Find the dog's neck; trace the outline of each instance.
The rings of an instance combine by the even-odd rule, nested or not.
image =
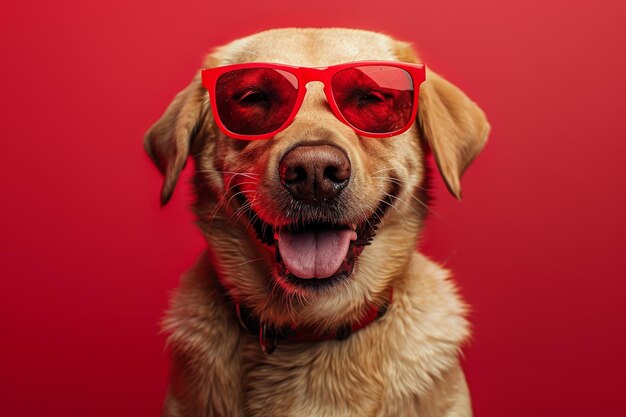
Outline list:
[[[351,323],[347,323],[333,330],[324,331],[308,326],[299,326],[295,324],[278,328],[260,322],[259,318],[248,308],[239,302],[228,297],[224,291],[225,296],[232,307],[233,312],[243,329],[258,336],[261,349],[265,354],[271,354],[279,343],[313,343],[330,340],[345,340],[354,333],[364,328],[383,316],[387,311],[393,299],[393,288],[389,287],[385,302],[381,305],[371,304],[363,313],[360,319]]]

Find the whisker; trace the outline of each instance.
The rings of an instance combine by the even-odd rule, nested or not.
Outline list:
[[[239,264],[233,266],[238,267],[255,262],[256,262],[266,259],[262,257],[259,258],[248,260]]]
[[[226,198],[231,191],[238,185],[245,184],[256,185],[256,182],[246,181],[230,186],[231,179],[225,192],[223,194],[220,198],[215,206],[209,215],[211,220],[207,225],[207,229],[211,228],[216,217],[218,210],[224,206],[228,206],[234,197],[240,193],[235,193],[235,195],[232,195],[226,202]],[[246,192],[244,190],[240,192]],[[232,217],[232,215],[228,218]]]
[[[407,202],[404,200],[396,196],[386,193],[385,194],[390,198],[396,200],[406,205],[411,211],[419,216],[423,215],[416,209]],[[403,213],[396,207],[392,204],[390,206],[397,211],[397,212],[402,214],[405,220],[408,220],[405,213]],[[422,204],[427,208],[428,208],[423,202],[419,202]],[[386,201],[385,202],[386,204],[390,204]]]
[[[390,177],[378,176],[371,176],[371,178],[373,178],[385,180],[394,183],[398,185],[403,186],[407,183],[405,180],[398,179]],[[428,191],[429,190],[425,188],[418,185],[414,186],[419,189],[424,191]]]
[[[376,174],[387,171],[391,171],[396,169],[394,168],[381,168],[383,169],[376,170],[369,174],[370,176]]]
[[[430,213],[446,224],[448,224],[447,220],[437,211],[424,202],[416,196],[410,193],[410,198],[423,207]],[[404,186],[406,182],[402,180],[389,177],[372,177],[393,183],[398,184],[396,185]],[[399,197],[390,195],[390,197],[395,199],[405,204],[410,208],[412,206],[410,204]],[[424,188],[417,185],[415,187],[421,190],[428,191]],[[414,210],[415,214],[420,214],[420,213]]]
[[[197,170],[194,172],[199,173],[211,172],[215,173],[228,174],[235,176],[243,176],[252,179],[256,179],[261,175],[256,173],[250,172],[246,172],[226,171],[207,169],[203,169],[205,170]]]

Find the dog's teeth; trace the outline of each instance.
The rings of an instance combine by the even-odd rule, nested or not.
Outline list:
[[[351,230],[356,231],[357,225],[358,224],[354,223],[350,225]]]

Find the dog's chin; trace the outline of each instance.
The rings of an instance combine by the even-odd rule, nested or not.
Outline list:
[[[364,221],[345,223],[309,220],[305,221],[299,220],[286,225],[279,226],[264,220],[253,210],[251,205],[240,192],[235,192],[241,209],[246,213],[248,222],[258,241],[269,249],[275,256],[273,276],[278,286],[288,293],[319,292],[327,290],[339,284],[348,282],[358,267],[358,260],[365,247],[371,244],[385,215],[399,191],[395,187],[380,200],[378,206],[360,211],[372,213]]]

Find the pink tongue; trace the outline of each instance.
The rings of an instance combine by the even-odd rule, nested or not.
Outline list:
[[[300,278],[328,278],[338,271],[346,257],[351,241],[357,238],[356,232],[349,230],[334,231],[330,230],[318,230],[308,229],[300,232],[281,231],[278,238],[278,246],[283,260],[289,272]]]

